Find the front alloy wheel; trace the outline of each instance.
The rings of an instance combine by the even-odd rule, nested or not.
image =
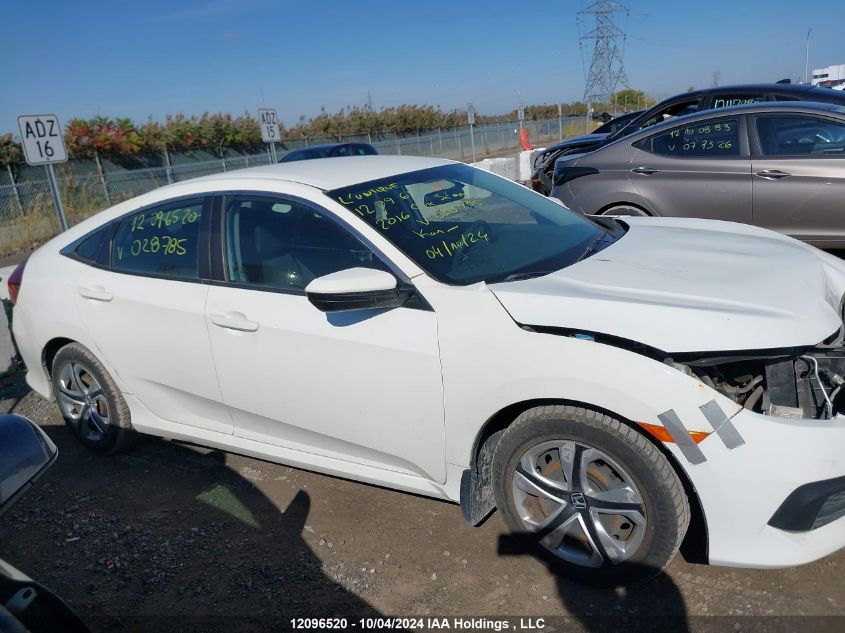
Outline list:
[[[629,474],[604,452],[590,445],[569,440],[540,442],[523,453],[514,471],[512,491],[514,503],[523,524],[528,531],[537,533],[539,543],[561,559],[574,564],[592,567],[621,563],[635,555],[643,542],[648,523],[642,496]]]
[[[494,453],[492,469],[496,505],[509,529],[528,538],[555,571],[583,581],[604,585],[642,580],[655,575],[667,565],[679,548],[690,521],[689,503],[682,484],[672,466],[656,446],[640,432],[606,414],[578,407],[558,405],[538,407],[524,412],[503,433]]]

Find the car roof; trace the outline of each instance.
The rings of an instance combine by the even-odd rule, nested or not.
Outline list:
[[[713,87],[701,89],[686,93],[680,93],[664,101],[677,100],[683,100],[687,98],[692,98],[715,93],[763,92],[798,93],[822,89],[814,85],[804,84],[758,83],[760,84],[737,84]]]
[[[833,103],[824,103],[808,101],[784,101],[780,102],[763,102],[708,109],[685,115],[671,118],[638,131],[628,136],[616,140],[640,138],[659,130],[673,127],[679,123],[719,117],[732,114],[763,113],[769,112],[832,113],[845,116],[845,106]]]
[[[419,170],[451,164],[456,162],[444,159],[407,156],[383,155],[367,155],[365,156],[333,157],[316,160],[296,161],[234,170],[194,179],[190,182],[233,181],[233,187],[237,181],[257,178],[293,182],[310,186],[323,190],[330,190]]]

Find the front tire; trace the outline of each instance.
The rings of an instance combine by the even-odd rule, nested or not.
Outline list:
[[[129,409],[116,384],[97,358],[85,347],[77,343],[71,343],[61,348],[54,358],[51,371],[53,387],[59,409],[68,426],[79,441],[91,450],[102,453],[117,453],[127,448],[134,442],[136,435],[132,429]]]
[[[592,410],[571,406],[545,406],[532,409],[520,415],[502,436],[493,458],[493,485],[497,505],[510,531],[530,535],[532,543],[558,573],[593,584],[612,585],[645,580],[661,571],[678,551],[690,520],[689,504],[680,480],[666,458],[649,440],[632,428],[609,416]]]

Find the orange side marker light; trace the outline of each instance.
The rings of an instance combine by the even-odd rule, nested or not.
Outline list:
[[[672,437],[667,429],[663,426],[642,422],[638,422],[639,426],[648,432],[659,441],[669,443],[675,443],[675,441]],[[695,431],[689,431],[689,435],[696,444],[698,444],[706,438],[711,433]]]

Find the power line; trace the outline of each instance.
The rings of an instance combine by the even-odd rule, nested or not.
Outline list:
[[[595,21],[595,26],[578,39],[583,61],[584,48],[593,47],[590,65],[587,72],[583,101],[590,103],[610,103],[619,86],[629,87],[623,64],[624,49],[627,35],[616,23],[616,18],[623,15],[627,18],[630,14],[628,8],[613,0],[597,0],[576,13],[576,21],[579,25],[586,21]]]

